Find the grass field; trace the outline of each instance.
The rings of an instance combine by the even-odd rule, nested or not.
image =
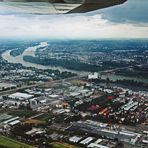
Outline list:
[[[71,145],[67,143],[56,142],[53,142],[49,144],[54,148],[81,148],[73,145]]]
[[[19,142],[10,138],[3,136],[0,135],[0,148],[2,146],[8,148],[22,148],[20,147],[25,148],[33,148],[33,147],[28,145],[24,143]]]

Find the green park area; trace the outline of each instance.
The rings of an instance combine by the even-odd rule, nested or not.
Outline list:
[[[24,143],[19,142],[10,138],[0,135],[0,147],[9,148],[33,148],[33,147],[28,145]]]

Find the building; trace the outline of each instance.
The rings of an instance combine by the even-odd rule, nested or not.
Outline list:
[[[87,145],[94,139],[91,137],[89,137],[85,139],[80,142],[80,144]]]
[[[141,136],[141,134],[132,132],[131,131],[127,131],[120,129],[121,130],[117,129],[109,129],[106,124],[101,124],[98,122],[87,120],[85,121],[80,121],[71,123],[73,124],[67,129],[70,130],[75,131],[79,131],[79,130],[84,132],[87,133],[96,135],[108,138],[109,139],[113,139],[111,140],[118,139],[120,141],[129,143],[135,145],[136,141],[137,143],[138,138],[142,137]]]
[[[15,93],[8,96],[8,97],[12,99],[23,100],[31,99],[34,95],[32,95],[27,93],[23,93],[17,92]]]
[[[98,79],[99,75],[96,71],[94,74],[89,74],[88,77],[89,80],[94,79]]]
[[[101,145],[102,144],[90,143],[88,146],[88,148],[109,148],[109,147]]]
[[[82,137],[74,136],[72,137],[70,137],[69,140],[70,142],[77,143],[82,139]]]

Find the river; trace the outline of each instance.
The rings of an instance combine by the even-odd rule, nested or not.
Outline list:
[[[48,43],[46,42],[40,42],[40,44],[32,47],[29,47],[26,49],[24,51],[21,55],[17,56],[15,56],[15,57],[10,54],[10,52],[14,49],[8,50],[2,53],[2,58],[8,62],[11,63],[19,63],[26,67],[34,67],[38,69],[43,69],[43,70],[47,69],[58,70],[61,72],[67,71],[69,72],[76,73],[80,75],[85,75],[88,73],[86,72],[82,72],[71,70],[64,68],[61,67],[47,66],[42,65],[28,62],[24,61],[23,58],[25,56],[30,56],[35,57],[35,53],[38,48],[42,48],[45,47],[45,49],[48,45]]]
[[[10,55],[10,52],[14,49],[8,50],[2,53],[2,58],[7,61],[11,63],[19,63],[26,67],[34,67],[38,69],[43,69],[43,70],[47,69],[58,70],[61,72],[67,71],[70,72],[77,73],[78,75],[85,76],[89,74],[89,72],[77,71],[67,69],[62,67],[46,66],[38,64],[27,62],[23,60],[23,57],[26,56],[31,56],[35,57],[35,53],[38,48],[43,48],[41,47],[45,48],[49,45],[48,44],[47,42],[41,42],[37,45],[32,47],[29,47],[25,50],[24,51],[21,55],[17,56],[14,56],[16,57]],[[111,80],[113,81],[120,80],[125,80],[123,79],[129,80],[133,80],[138,82],[142,82],[148,84],[148,79],[140,78],[131,77],[127,77],[119,75],[111,74],[105,74],[101,76],[102,79],[106,79],[107,77]]]

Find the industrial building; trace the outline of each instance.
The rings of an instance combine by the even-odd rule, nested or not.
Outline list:
[[[101,124],[98,122],[87,120],[86,121],[82,121],[74,122],[72,124],[68,129],[68,130],[73,131],[79,130],[83,132],[96,135],[108,138],[109,139],[118,139],[120,141],[129,143],[135,145],[138,140],[141,136],[141,134],[135,133],[130,131],[126,131],[122,129],[121,130],[117,129],[111,129],[105,124],[103,128],[102,124],[104,123]]]
[[[35,95],[33,95],[26,93],[17,92],[15,93],[8,96],[8,97],[12,99],[22,100],[26,100],[31,98]]]

